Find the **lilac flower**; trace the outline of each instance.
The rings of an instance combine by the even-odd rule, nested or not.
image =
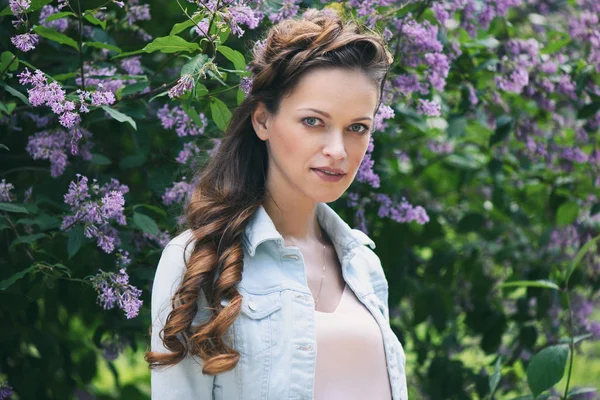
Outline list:
[[[421,99],[419,99],[419,103],[417,107],[418,111],[425,115],[430,116],[440,116],[441,112],[440,105],[432,101]]]
[[[419,76],[415,74],[409,75],[400,75],[394,78],[393,81],[395,88],[399,90],[402,95],[408,96],[414,92],[419,92],[423,94],[427,92],[426,86],[419,83]]]
[[[204,37],[208,37],[209,27],[210,22],[208,18],[203,18],[203,19],[196,23],[193,28],[196,33],[200,36]]]
[[[69,0],[58,0],[58,9],[60,10],[69,4]]]
[[[0,183],[0,202],[12,202],[14,199],[14,195],[9,192],[15,187],[10,183],[6,183],[6,179],[2,179]]]
[[[242,77],[240,83],[240,89],[247,95],[251,93],[252,87],[252,78],[248,77]]]
[[[190,198],[193,191],[193,185],[187,182],[184,177],[182,181],[173,183],[175,184],[172,187],[167,189],[162,197],[162,200],[165,205],[170,205],[176,203],[182,203]]]
[[[121,61],[121,68],[126,71],[130,75],[138,75],[144,73],[141,64],[141,56],[134,56],[125,59]]]
[[[193,142],[189,142],[184,144],[184,147],[182,151],[181,151],[176,159],[177,162],[181,164],[186,164],[191,157],[192,159],[192,157],[200,152],[200,150],[197,145]]]
[[[91,103],[93,106],[112,105],[116,100],[114,94],[110,91],[103,91],[103,85],[99,84],[97,90],[91,94]]]
[[[129,256],[129,252],[122,249],[119,249],[117,254],[115,255],[117,256],[116,265],[121,268],[130,264],[131,260]]]
[[[31,50],[35,49],[36,46],[39,40],[39,36],[37,34],[25,33],[26,34],[17,35],[11,38],[11,42],[20,50],[24,52],[27,52]]]
[[[58,12],[59,9],[49,4],[47,4],[40,10],[40,14],[39,19],[41,25],[54,29],[59,32],[65,32],[69,26],[69,21],[66,17],[55,20],[54,21],[46,22],[46,19],[50,16]]]
[[[255,29],[259,24],[261,19],[255,11],[249,7],[240,3],[237,5],[228,7],[227,12],[224,16],[224,20],[228,22],[232,33],[238,37],[240,37],[246,32],[241,27],[241,25],[246,25],[250,29]]]
[[[4,383],[0,383],[0,400],[9,400],[11,399],[14,392],[13,388],[8,385],[8,382],[2,382]]]
[[[9,6],[14,16],[19,17],[25,13],[29,8],[31,4],[31,0],[9,0]]]
[[[427,147],[434,153],[439,154],[449,154],[453,152],[454,150],[454,144],[451,142],[446,142],[431,140],[430,139],[427,143]]]
[[[382,104],[376,114],[375,117],[372,128],[372,131],[381,131],[387,127],[387,123],[383,121],[385,120],[394,118],[395,114],[394,110],[390,106]]]
[[[420,206],[414,207],[408,203],[404,197],[399,205],[393,202],[389,196],[385,194],[375,194],[375,200],[379,202],[380,206],[378,212],[378,216],[382,218],[388,217],[400,223],[416,221],[418,223],[422,225],[429,222],[429,218],[425,210]]]
[[[170,129],[175,128],[178,137],[203,135],[208,122],[208,121],[204,114],[200,112],[199,116],[203,126],[197,126],[183,110],[180,106],[176,106],[170,109],[167,103],[158,111],[157,115],[164,129]]]
[[[99,269],[99,273],[90,279],[94,288],[98,294],[98,302],[102,305],[105,310],[113,308],[117,306],[124,311],[128,320],[137,316],[143,303],[139,298],[142,292],[137,288],[129,283],[129,277],[125,269],[121,268],[118,274],[111,272],[106,272]]]
[[[518,68],[512,72],[509,77],[497,76],[495,78],[496,83],[499,89],[516,93],[518,94],[522,92],[523,88],[529,83],[529,75],[526,69],[522,68]]]
[[[134,24],[134,23],[138,21],[149,20],[151,19],[150,10],[150,4],[136,5],[130,5],[127,15],[127,19],[130,26]]]
[[[357,181],[366,183],[374,188],[378,188],[380,185],[380,178],[373,170],[374,161],[371,158],[371,154],[374,148],[374,140],[371,135],[367,151],[362,161],[356,176]]]
[[[71,154],[75,155],[78,154],[85,160],[91,159],[90,147],[94,144],[89,139],[91,136],[91,132],[79,126],[68,132],[59,128],[53,130],[41,131],[29,137],[26,149],[34,160],[49,160],[51,168],[51,177],[57,177],[63,174],[65,169],[68,164],[67,155],[67,151],[71,150]],[[80,138],[85,138],[86,142],[80,143]]]
[[[168,95],[170,98],[179,97],[185,93],[190,91],[194,88],[195,82],[194,77],[190,74],[185,74],[178,80],[177,84],[168,91]]]
[[[299,8],[300,0],[283,0],[281,4],[281,8],[276,12],[268,15],[269,20],[273,23],[277,23],[285,19],[294,17],[298,14]]]
[[[109,224],[113,221],[120,225],[126,225],[126,220],[124,214],[124,200],[123,196],[129,190],[125,185],[121,186],[116,179],[100,188],[95,179],[93,185],[89,188],[87,177],[77,174],[77,180],[70,183],[68,192],[64,196],[65,203],[71,207],[72,215],[64,216],[60,230],[69,230],[76,224],[83,224],[84,235],[89,238],[95,237],[99,247],[107,253],[111,253],[120,243],[119,232]],[[110,186],[122,189],[120,190],[108,190]]]

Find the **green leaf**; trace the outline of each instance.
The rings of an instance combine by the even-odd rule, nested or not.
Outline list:
[[[181,76],[188,74],[195,75],[199,72],[209,59],[209,57],[205,54],[199,54],[194,57],[182,67],[181,72]]]
[[[38,233],[37,234],[33,234],[29,235],[21,236],[15,239],[11,244],[11,248],[19,244],[30,244],[38,240],[38,239],[45,238],[47,234]]]
[[[192,105],[188,102],[182,102],[180,105],[184,111],[188,116],[198,127],[202,127],[204,125],[203,124],[197,111],[193,105]]]
[[[15,71],[18,67],[18,59],[14,54],[9,51],[5,51],[0,54],[0,72],[4,71],[8,66],[8,71],[11,72]]]
[[[242,89],[238,87],[237,93],[236,96],[237,105],[239,106],[245,98],[246,96],[245,92],[241,90]]]
[[[196,83],[194,87],[193,94],[194,98],[199,99],[207,95],[209,92],[205,85],[200,83]]]
[[[141,166],[146,163],[146,158],[145,154],[134,154],[136,155],[127,156],[121,159],[119,163],[119,168],[124,169],[128,169],[137,167]]]
[[[0,110],[5,112],[8,115],[12,114],[12,112],[15,108],[16,107],[16,103],[14,101],[12,102],[5,104],[2,102],[0,102]]]
[[[594,238],[590,240],[582,246],[571,263],[566,272],[565,277],[565,285],[568,284],[569,279],[576,267],[580,264],[581,260],[598,240],[600,240],[600,234]]]
[[[0,281],[0,290],[4,291],[18,280],[22,278],[29,273],[35,270],[37,266],[33,265],[25,269],[14,274],[6,280]]]
[[[70,16],[76,17],[76,15],[72,12],[64,11],[66,12],[58,12],[51,15],[45,18],[44,23],[50,22]]]
[[[74,49],[79,50],[79,47],[77,42],[69,37],[53,29],[43,26],[39,25],[34,27],[33,31],[45,38],[54,41],[58,43],[67,45],[74,48]]]
[[[106,22],[105,20],[103,21],[100,20],[94,16],[86,13],[85,15],[84,13],[84,18],[89,22],[95,25],[101,26],[103,30],[106,30]]]
[[[77,225],[67,232],[68,237],[67,248],[68,254],[68,258],[71,259],[80,249],[83,243],[84,239],[84,231],[82,225]]]
[[[569,348],[566,344],[548,346],[533,356],[527,368],[527,380],[534,397],[551,388],[562,379],[569,352]]]
[[[18,98],[25,104],[29,106],[31,106],[31,105],[28,99],[20,92],[13,88],[9,86],[4,82],[0,80],[0,86],[4,87],[6,90],[8,92],[14,96]]]
[[[8,212],[17,213],[22,213],[29,214],[28,210],[24,207],[23,206],[11,203],[0,203],[0,210]]]
[[[559,32],[555,31],[550,34],[545,46],[540,52],[542,54],[551,54],[556,52],[564,47],[570,43],[571,39],[568,33],[564,32]]]
[[[512,130],[513,125],[513,121],[511,117],[507,115],[504,115],[497,118],[496,122],[496,126],[495,133],[490,137],[489,144],[490,147],[497,143],[502,141],[506,139]]]
[[[152,235],[152,236],[156,236],[159,232],[159,228],[155,221],[150,217],[144,214],[139,213],[135,212],[133,216],[133,221],[142,231]]]
[[[112,164],[112,161],[107,157],[101,154],[96,153],[92,153],[92,157],[90,161],[91,165],[108,165]]]
[[[493,374],[489,377],[489,381],[490,393],[492,394],[495,392],[498,385],[500,381],[501,375],[501,371],[500,371],[502,356],[499,356],[495,364],[494,370]]]
[[[572,224],[576,219],[578,215],[579,211],[579,205],[575,202],[566,202],[561,205],[557,211],[556,220],[557,225],[564,226]]]
[[[213,120],[217,126],[221,131],[225,131],[227,125],[232,115],[230,111],[225,104],[219,99],[215,97],[211,97],[210,102],[211,115]]]
[[[227,59],[231,61],[237,70],[246,71],[246,64],[243,54],[238,51],[232,49],[226,46],[218,46],[217,51],[224,55]]]
[[[590,117],[595,114],[599,109],[600,111],[600,102],[596,101],[586,105],[581,108],[578,113],[577,118],[580,119],[586,119]]]
[[[553,282],[548,280],[532,280],[534,281],[526,280],[518,281],[505,282],[499,285],[498,288],[509,287],[532,287],[545,288],[557,290],[560,290],[559,286]]]
[[[136,122],[130,117],[123,113],[107,106],[102,106],[101,108],[107,112],[111,117],[120,122],[126,122],[130,124],[136,131],[137,129]]]
[[[10,151],[10,149],[5,145],[0,143],[0,148],[4,149],[8,151]]]
[[[122,51],[119,47],[107,43],[99,42],[85,42],[81,45],[85,48],[86,47],[91,47],[103,49],[107,49],[111,51],[113,51],[120,54]]]
[[[159,51],[163,53],[190,52],[199,51],[200,49],[197,43],[192,43],[187,41],[180,37],[176,36],[166,36],[157,38],[143,48],[142,50],[148,53]]]
[[[123,87],[117,91],[118,98],[120,99],[126,96],[142,91],[148,87],[148,82],[144,81],[142,82],[138,82],[134,84]]]
[[[63,81],[69,79],[74,78],[79,76],[79,72],[72,72],[68,73],[53,75],[53,78],[58,81]]]
[[[156,99],[157,98],[162,97],[168,95],[169,91],[165,91],[165,92],[160,93],[154,96],[148,101],[149,103]]]
[[[171,36],[175,35],[179,33],[188,28],[192,27],[199,22],[204,18],[204,14],[202,13],[197,13],[191,17],[191,20],[189,19],[183,22],[175,24],[172,28],[169,34]]]
[[[167,212],[163,209],[154,205],[146,204],[137,204],[133,206],[133,210],[135,211],[136,209],[141,207],[146,208],[155,212],[163,216],[163,217],[167,217]]]

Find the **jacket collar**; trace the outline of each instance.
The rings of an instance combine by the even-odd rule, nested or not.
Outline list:
[[[317,218],[321,226],[337,247],[349,251],[353,248],[360,245],[368,245],[374,250],[375,244],[366,234],[359,230],[351,228],[330,206],[325,203],[317,203]],[[284,240],[281,234],[277,230],[272,220],[264,208],[261,204],[246,226],[243,238],[244,243],[250,256],[254,256],[259,245],[264,242],[271,240],[276,242],[280,247],[284,246]]]

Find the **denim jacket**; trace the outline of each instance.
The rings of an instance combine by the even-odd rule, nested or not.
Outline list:
[[[311,400],[313,396],[315,365],[317,350],[315,328],[314,301],[307,284],[302,254],[297,247],[287,247],[262,204],[249,222],[242,237],[244,251],[242,280],[237,287],[243,298],[240,315],[228,330],[234,339],[233,345],[240,354],[239,362],[234,369],[214,376],[202,374],[203,361],[198,357],[188,357],[174,366],[151,371],[152,398],[160,400],[174,399],[181,400],[263,400],[268,399]],[[407,400],[404,349],[390,327],[388,305],[388,284],[378,257],[373,251],[375,244],[366,234],[349,226],[326,203],[318,203],[317,219],[332,241],[341,264],[343,277],[349,287],[370,312],[381,329],[393,400]],[[189,257],[192,245],[184,252],[185,245],[191,238],[191,231],[187,230],[170,241],[163,251],[157,269],[153,285],[151,306],[152,322],[151,351],[167,352],[158,335],[171,308],[170,299],[177,288],[185,270],[184,257]],[[199,298],[198,311],[193,324],[200,324],[208,314]]]

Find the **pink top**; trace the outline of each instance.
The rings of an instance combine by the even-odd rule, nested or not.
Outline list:
[[[362,400],[367,399],[392,400],[391,392],[381,332],[377,323],[369,311],[358,299],[346,283],[339,303],[335,311],[330,313],[315,311],[315,318],[317,349],[314,396],[314,400]]]

